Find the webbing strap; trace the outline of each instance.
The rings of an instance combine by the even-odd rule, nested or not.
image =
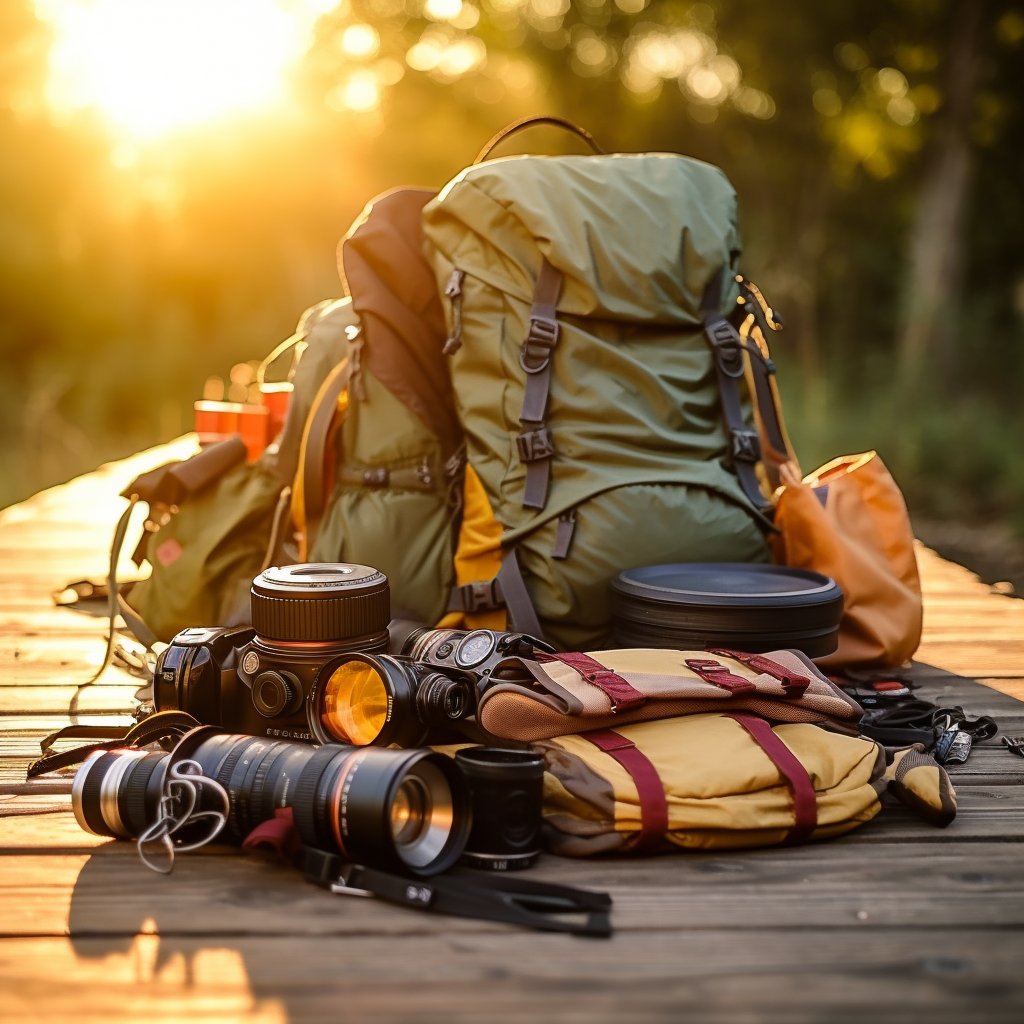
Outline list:
[[[648,697],[636,689],[624,678],[586,654],[579,652],[549,654],[538,651],[536,658],[541,662],[557,661],[568,666],[580,674],[583,679],[601,689],[611,700],[613,713],[630,710],[647,702]]]
[[[516,438],[520,458],[526,466],[523,507],[542,509],[546,502],[554,447],[550,432],[545,423],[551,377],[551,354],[558,341],[559,331],[556,308],[563,284],[563,274],[544,258],[535,288],[528,333],[521,350],[520,363],[526,375],[520,421],[522,431]]]
[[[764,496],[754,467],[761,457],[759,437],[746,421],[741,400],[740,381],[745,378],[744,348],[742,340],[734,327],[720,312],[720,308],[724,268],[720,268],[708,284],[702,302],[705,335],[712,352],[723,416],[729,437],[731,463],[744,493],[755,508],[764,515],[772,509],[772,502]]]
[[[32,779],[58,769],[82,763],[93,751],[122,749],[128,747],[139,747],[162,740],[178,739],[201,724],[187,712],[176,710],[167,710],[150,715],[129,728],[80,725],[69,725],[45,737],[40,744],[43,755],[28,766],[26,777]],[[99,741],[65,751],[55,752],[50,749],[56,742],[74,738],[89,738]]]
[[[763,465],[770,485],[773,490],[781,483],[779,467],[788,462],[796,464],[797,460],[787,434],[775,377],[775,366],[771,359],[767,339],[773,331],[782,328],[777,315],[771,310],[774,328],[768,322],[768,307],[758,288],[740,275],[736,275],[744,302],[738,310],[750,315],[761,336],[759,344],[755,339],[746,345],[753,382],[753,391],[760,423],[762,446],[766,449],[763,453]]]
[[[669,826],[668,807],[663,784],[653,763],[626,737],[612,730],[595,730],[580,734],[581,736],[612,757],[627,771],[636,786],[641,818],[640,832],[633,849],[642,852],[654,849],[663,839]]]
[[[805,675],[792,671],[777,662],[762,655],[738,651],[726,648],[708,648],[709,653],[731,658],[738,661],[757,672],[769,675],[781,682],[787,695],[799,697],[806,691],[810,683],[810,678]]]
[[[346,862],[331,852],[305,847],[302,856],[302,869],[307,880],[342,895],[375,896],[396,904],[418,910],[507,923],[538,930],[601,937],[611,935],[610,915],[613,902],[608,894],[539,881],[456,870],[449,874],[427,878],[412,878]]]
[[[537,614],[525,583],[516,553],[515,548],[510,548],[505,555],[497,578],[508,613],[508,629],[526,634],[538,640],[545,640]]]
[[[723,664],[712,659],[701,659],[691,658],[684,661],[685,665],[703,680],[715,686],[725,690],[731,695],[756,693],[756,687],[751,681],[733,673]]]
[[[769,758],[785,780],[791,791],[794,807],[794,825],[785,838],[784,845],[791,845],[806,841],[811,837],[817,826],[817,796],[812,782],[804,766],[773,730],[770,724],[763,719],[748,715],[731,713],[724,716],[732,718],[743,727]]]
[[[299,558],[305,559],[316,535],[326,504],[326,494],[324,484],[324,461],[330,431],[338,406],[339,399],[350,381],[352,370],[351,361],[346,359],[335,366],[322,383],[316,395],[304,429],[300,447],[299,463],[292,495],[294,520],[303,540]]]

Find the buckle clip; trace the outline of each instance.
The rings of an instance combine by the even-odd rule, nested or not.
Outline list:
[[[531,462],[552,457],[555,451],[550,430],[546,427],[540,427],[535,429],[521,433],[516,436],[516,444],[520,460],[524,462]]]
[[[487,581],[479,581],[463,585],[458,588],[462,598],[463,610],[471,614],[482,611],[491,611],[504,607],[505,604],[497,578]]]
[[[730,435],[732,460],[749,463],[757,463],[761,457],[760,441],[757,432],[748,430],[733,430]]]
[[[711,345],[720,369],[726,376],[738,379],[743,376],[744,370],[742,355],[742,342],[734,327],[726,319],[719,319],[705,326],[705,333]]]
[[[541,318],[534,316],[530,320],[527,336],[520,353],[520,365],[527,374],[535,374],[544,370],[549,364],[551,352],[557,343],[560,331],[558,322],[553,319]]]

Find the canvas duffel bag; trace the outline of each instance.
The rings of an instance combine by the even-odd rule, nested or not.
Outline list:
[[[943,828],[955,818],[956,797],[945,771],[918,746],[897,751],[888,764],[885,749],[873,740],[831,732],[809,723],[775,724],[746,713],[707,713],[553,738],[532,745],[546,757],[543,834],[546,846],[557,854],[579,856],[607,853],[647,853],[675,849],[729,849],[805,842],[838,836],[872,819],[880,811],[882,794],[888,790],[932,824]]]

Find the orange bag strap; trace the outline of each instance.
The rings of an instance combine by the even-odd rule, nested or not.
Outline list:
[[[307,558],[325,509],[328,492],[325,461],[330,445],[331,431],[336,425],[336,417],[344,411],[346,391],[352,372],[351,361],[345,360],[335,366],[323,381],[314,399],[303,430],[299,453],[298,466],[292,490],[292,518],[299,537],[299,553],[301,561]]]
[[[770,487],[774,491],[781,484],[781,467],[789,463],[799,473],[798,461],[786,428],[778,389],[775,366],[771,358],[768,342],[769,334],[781,331],[783,327],[781,319],[768,303],[756,285],[741,275],[735,275],[740,288],[739,309],[744,315],[744,323],[740,329],[746,340],[745,351],[748,387],[754,398],[756,419],[761,442],[763,463]]]

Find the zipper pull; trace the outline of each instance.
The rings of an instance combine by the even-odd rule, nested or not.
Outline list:
[[[464,271],[454,268],[445,287],[444,293],[450,302],[452,314],[452,331],[445,343],[442,352],[446,355],[452,355],[461,347],[462,317],[462,285],[465,275]]]

